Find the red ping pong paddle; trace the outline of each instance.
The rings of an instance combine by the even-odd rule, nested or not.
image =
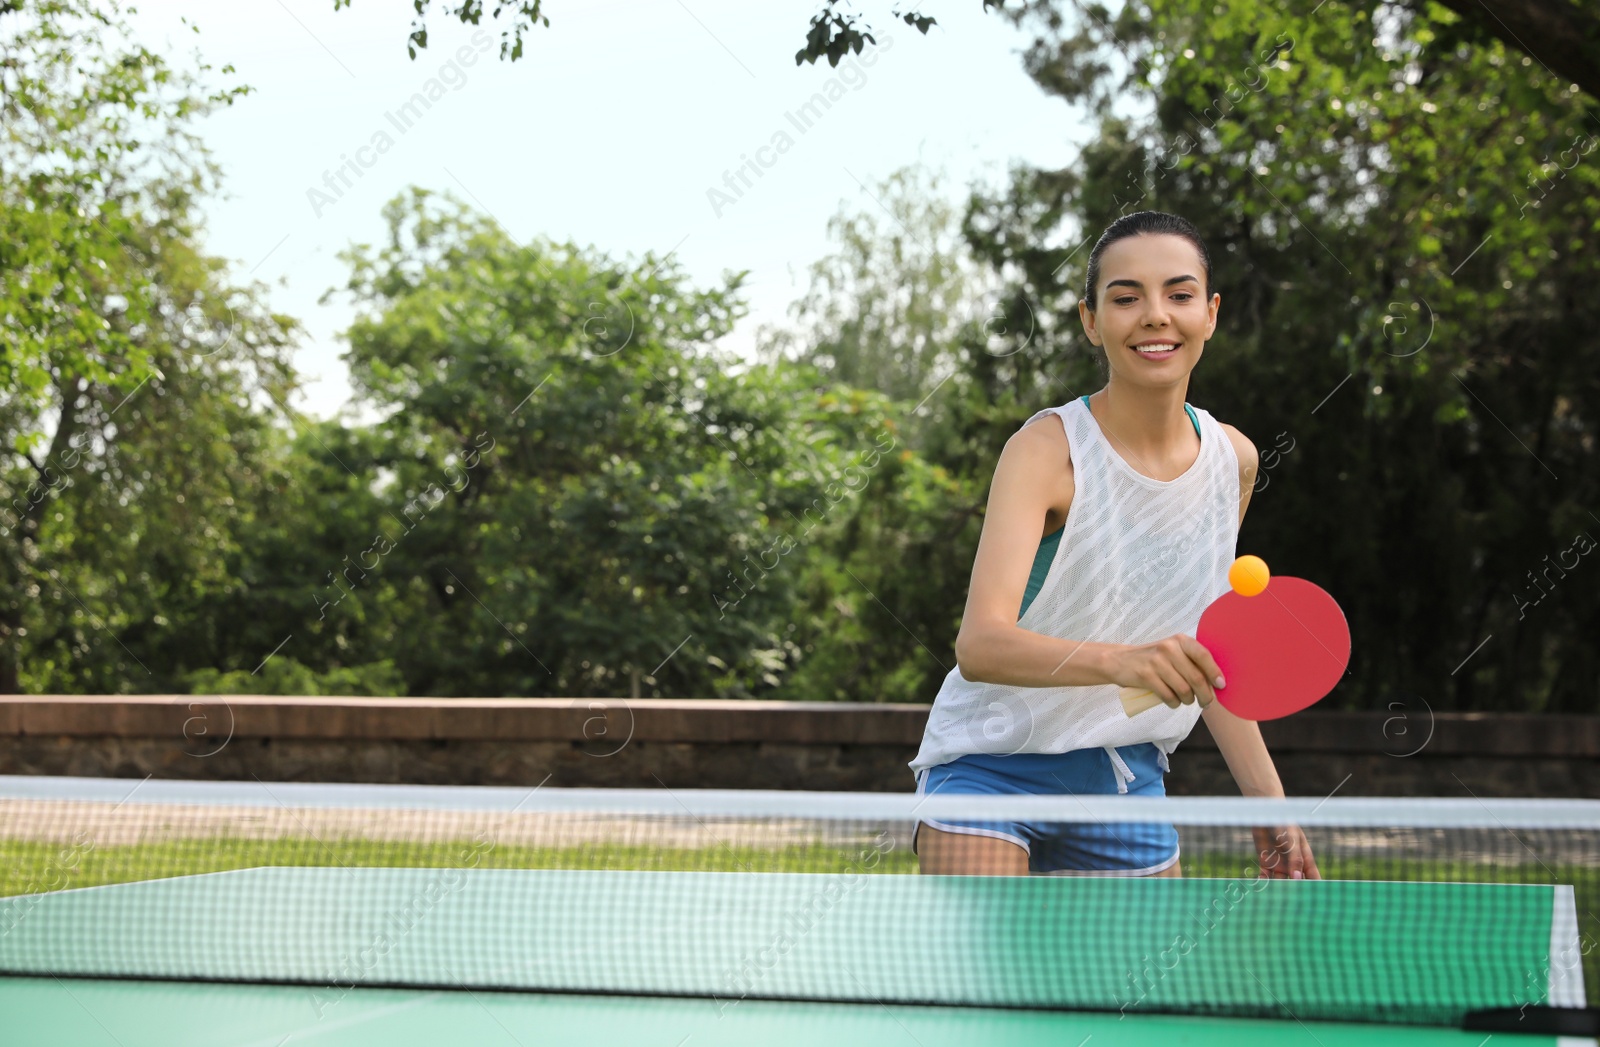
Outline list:
[[[1311,706],[1332,690],[1346,670],[1351,648],[1350,632],[1342,610],[1327,592],[1307,580],[1291,577],[1266,577],[1265,564],[1250,556],[1258,569],[1253,572],[1257,582],[1265,581],[1264,587],[1238,582],[1250,572],[1229,571],[1236,587],[1214,600],[1203,613],[1194,637],[1208,650],[1220,669],[1226,686],[1216,691],[1217,701],[1240,718],[1260,721],[1281,718]],[[1150,690],[1124,686],[1120,695],[1126,714],[1130,716],[1165,703]],[[1260,590],[1254,595],[1243,595],[1239,590]]]

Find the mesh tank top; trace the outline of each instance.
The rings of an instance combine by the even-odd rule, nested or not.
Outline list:
[[[1074,474],[1073,502],[1048,569],[1017,622],[1020,628],[1059,638],[1121,644],[1144,644],[1178,633],[1193,635],[1204,607],[1228,588],[1227,571],[1235,556],[1240,491],[1239,462],[1226,433],[1206,410],[1186,408],[1199,427],[1201,447],[1197,460],[1178,478],[1166,482],[1142,475],[1115,451],[1083,399],[1035,413],[1025,425],[1051,414],[1059,415],[1068,439]],[[1035,688],[969,681],[956,668],[949,671],[935,699],[920,749],[910,766],[915,773],[969,754],[1058,753],[1087,748],[1113,748],[1149,742],[1168,754],[1189,732],[1201,713],[1196,703],[1173,710],[1163,705],[1132,718],[1123,714],[1116,684]]]

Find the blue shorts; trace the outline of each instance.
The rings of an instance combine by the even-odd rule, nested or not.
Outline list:
[[[993,837],[1013,842],[1028,852],[1030,872],[1064,875],[1149,875],[1165,870],[1177,862],[1179,845],[1176,828],[1166,823],[945,822],[923,819],[928,826],[945,832]],[[1094,795],[1120,792],[1125,779],[1105,749],[1096,748],[1049,754],[966,755],[948,763],[925,769],[918,777],[918,794],[1061,795]],[[1124,782],[1129,795],[1164,796],[1164,754],[1152,743],[1116,748],[1116,753],[1134,778]]]

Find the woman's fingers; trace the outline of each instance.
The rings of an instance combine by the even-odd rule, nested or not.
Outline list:
[[[1194,700],[1189,685],[1182,672],[1174,665],[1168,662],[1158,666],[1165,686],[1165,692],[1162,696],[1164,702],[1170,707],[1175,709]]]
[[[1256,830],[1256,839],[1262,874],[1269,878],[1285,878],[1289,876],[1289,854],[1286,845],[1286,831],[1280,827],[1270,827]]]
[[[1199,699],[1208,702],[1214,698],[1213,681],[1218,673],[1208,651],[1192,636],[1178,634],[1165,641],[1165,649],[1169,656],[1171,666],[1181,676],[1182,688],[1179,695],[1185,705]],[[1209,662],[1211,669],[1206,669]]]
[[[1214,698],[1213,682],[1217,675],[1217,671],[1209,653],[1195,638],[1185,635],[1177,637],[1183,658],[1180,667],[1191,690],[1195,696],[1208,702]],[[1211,669],[1207,669],[1207,663],[1211,665]]]
[[[1168,707],[1176,709],[1199,700],[1203,705],[1215,699],[1215,681],[1221,676],[1220,671],[1210,653],[1192,636],[1176,634],[1159,641],[1129,650],[1129,666],[1136,681],[1126,686],[1138,686],[1149,690]]]
[[[1185,648],[1192,663],[1197,666],[1206,684],[1207,690],[1212,692],[1210,697],[1215,698],[1214,689],[1217,685],[1217,681],[1223,679],[1221,671],[1210,652],[1196,638],[1184,636]]]
[[[1208,702],[1215,697],[1212,686],[1206,678],[1202,669],[1191,660],[1187,660],[1181,667],[1190,696],[1190,701],[1201,698]]]
[[[1307,879],[1322,879],[1304,832],[1297,825],[1270,828],[1259,828],[1254,831],[1261,864],[1261,875],[1270,878]]]
[[[1307,879],[1322,879],[1308,840],[1300,829],[1296,827],[1296,832],[1303,860],[1303,876]]]

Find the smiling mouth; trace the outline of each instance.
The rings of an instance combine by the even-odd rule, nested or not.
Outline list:
[[[1171,354],[1181,347],[1181,344],[1174,344],[1158,343],[1149,345],[1131,347],[1136,353],[1146,356],[1163,357]]]

